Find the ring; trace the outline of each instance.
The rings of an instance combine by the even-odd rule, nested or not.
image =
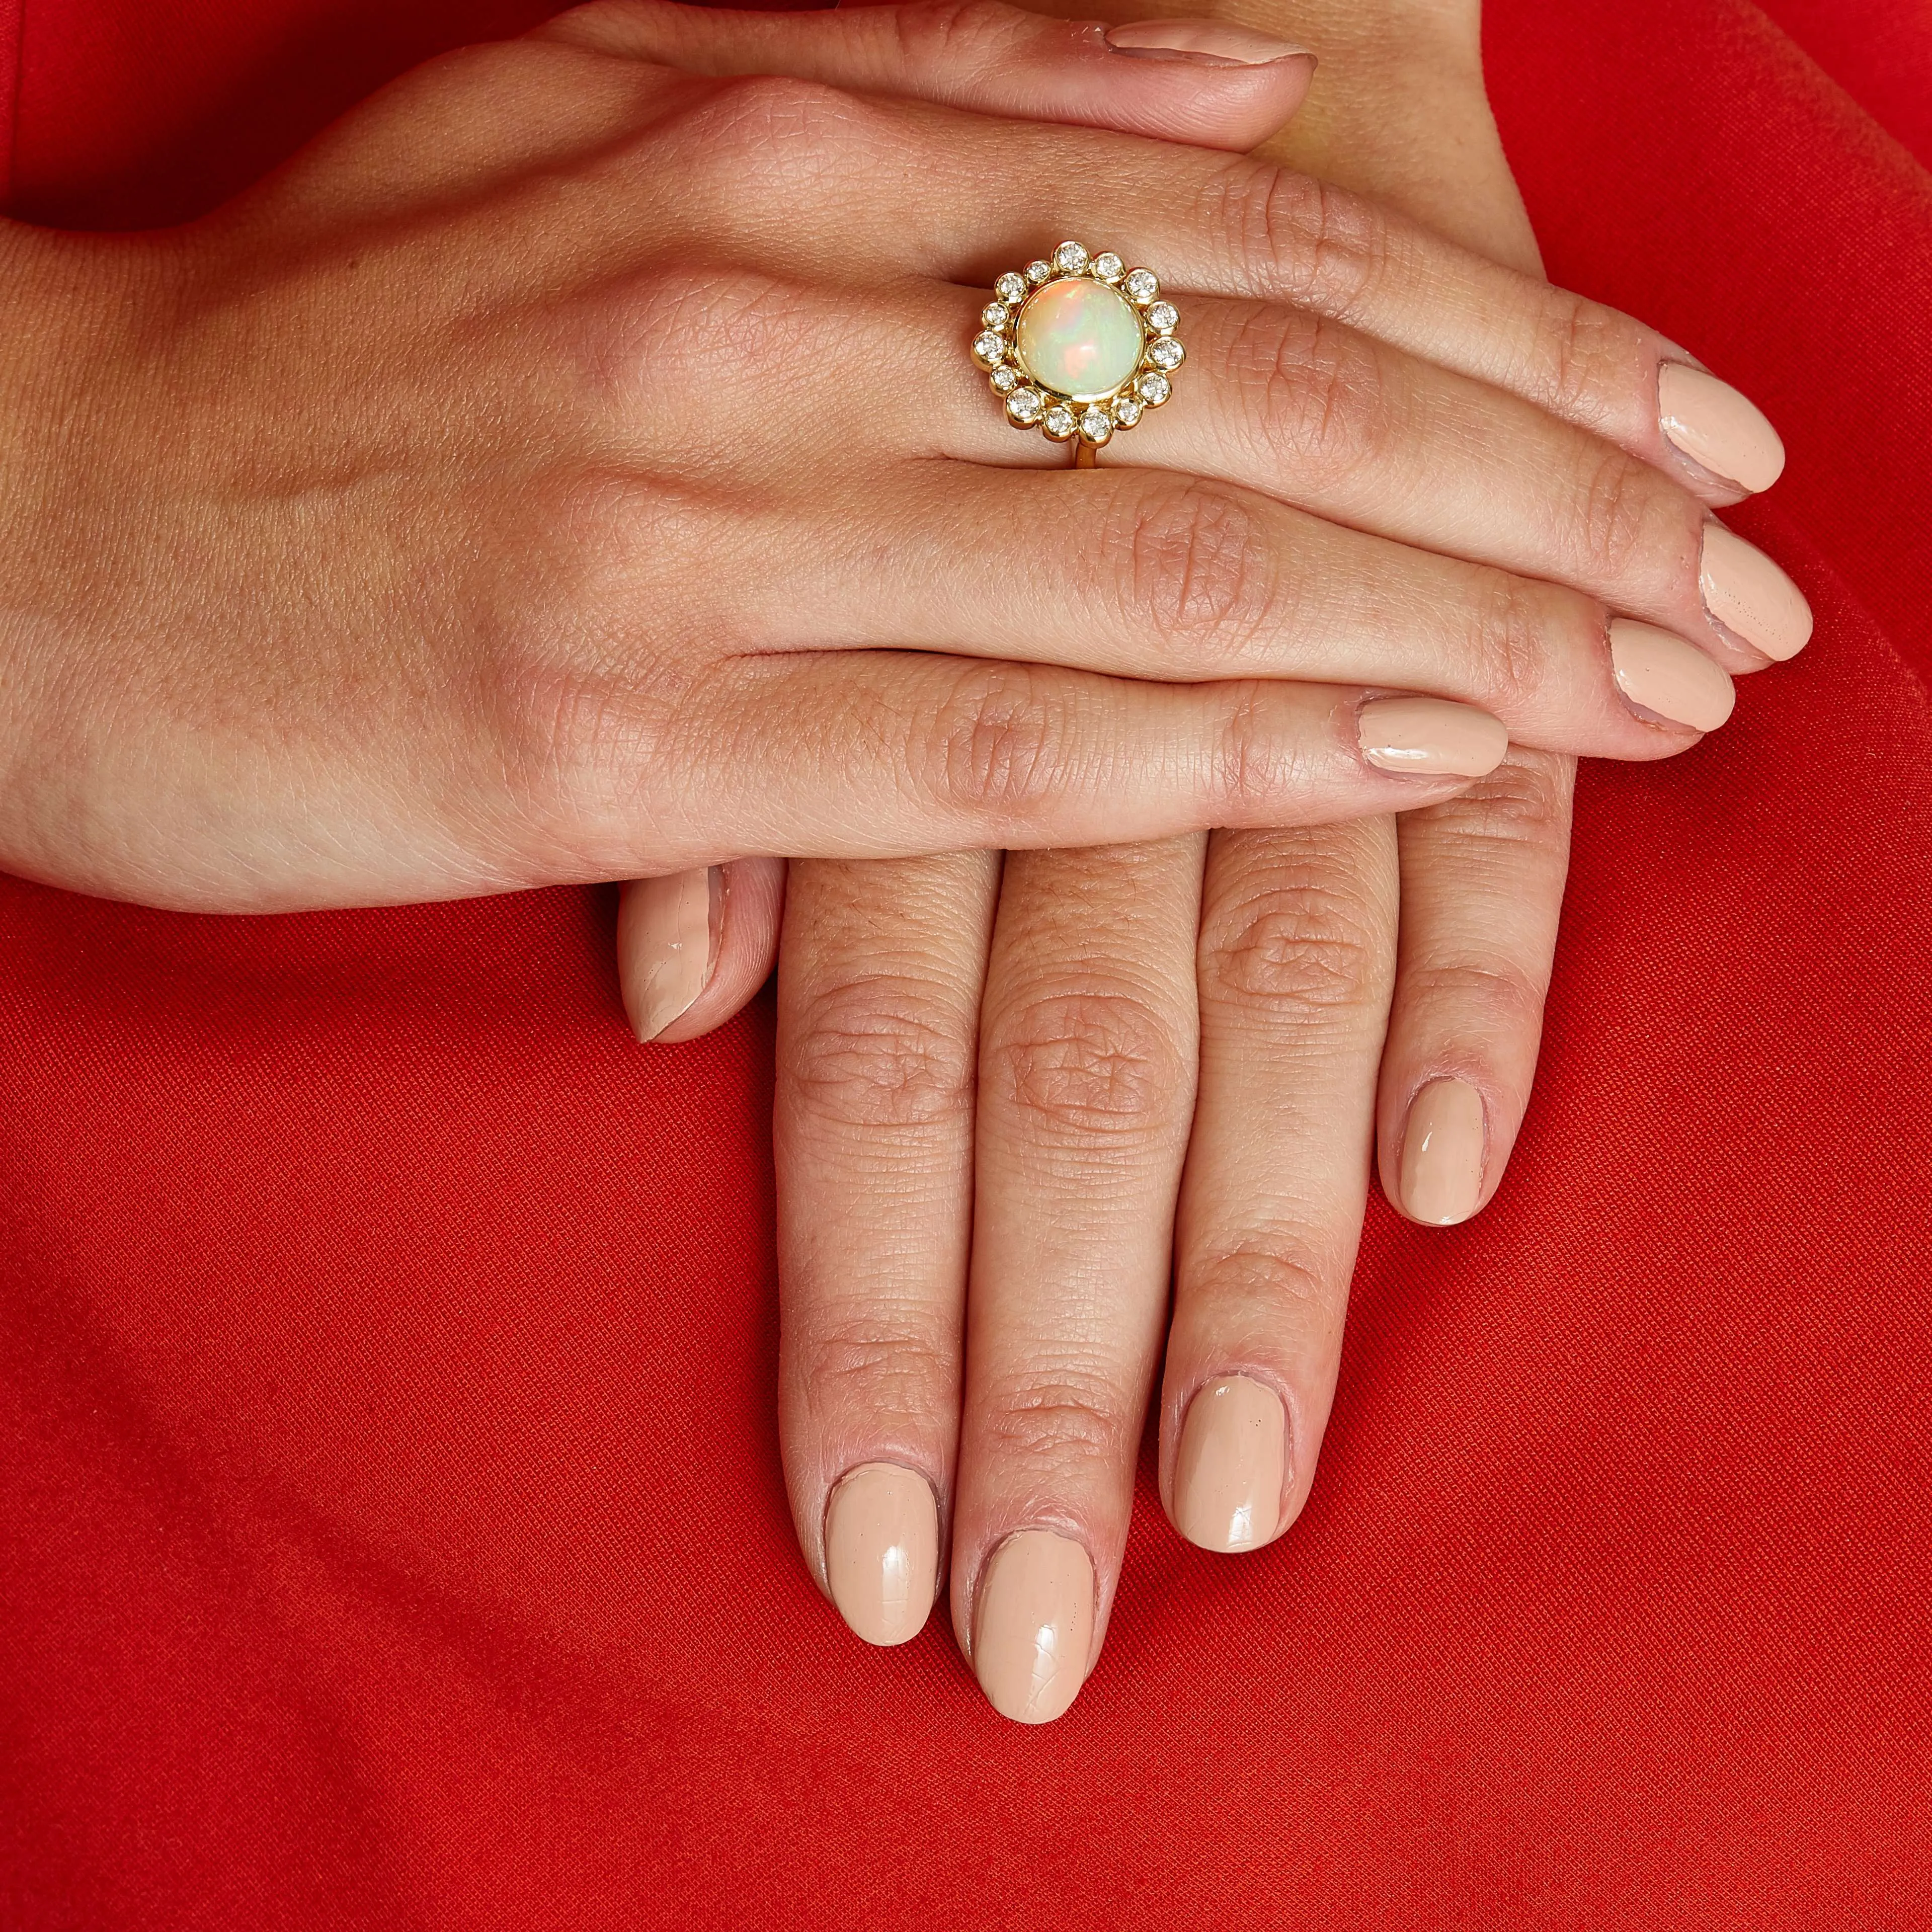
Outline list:
[[[1078,242],[1060,243],[1051,256],[998,277],[970,350],[974,364],[986,374],[1013,427],[1039,430],[1053,442],[1073,443],[1076,466],[1090,466],[1099,448],[1168,400],[1185,350],[1174,334],[1179,317],[1172,304],[1160,298],[1156,277],[1146,268],[1127,268],[1119,255],[1109,250],[1093,256]]]

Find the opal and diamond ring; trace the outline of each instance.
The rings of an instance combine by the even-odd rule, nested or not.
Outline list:
[[[1050,441],[1073,445],[1076,464],[1090,465],[1099,448],[1168,400],[1185,350],[1174,334],[1179,316],[1172,304],[1161,298],[1156,275],[1144,268],[1130,268],[1112,250],[1091,255],[1082,244],[1069,240],[1022,271],[1002,274],[994,285],[994,300],[982,310],[971,352],[1016,428],[1040,430]]]

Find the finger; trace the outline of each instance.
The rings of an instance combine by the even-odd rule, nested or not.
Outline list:
[[[1184,354],[1173,403],[1148,408],[1130,430],[1094,432],[1108,440],[1106,466],[1164,470],[1250,488],[1360,532],[1558,584],[1695,643],[1733,672],[1761,669],[1772,658],[1789,658],[1810,636],[1810,614],[1802,595],[1772,560],[1724,529],[1705,505],[1654,467],[1520,398],[1438,368],[1342,325],[1276,304],[1200,299],[1178,315],[1179,335],[1155,334],[1144,355]],[[788,292],[767,318],[784,346],[740,358],[691,361],[678,328],[646,358],[674,396],[684,396],[639,423],[640,454],[669,461],[699,427],[692,410],[760,406],[776,369],[812,359],[811,344],[836,335],[845,354],[872,371],[866,386],[834,386],[808,433],[860,453],[845,472],[846,488],[769,540],[796,553],[774,578],[767,622],[817,637],[874,610],[874,632],[918,619],[898,641],[931,642],[924,626],[939,608],[928,593],[926,556],[916,569],[899,561],[898,545],[937,554],[951,573],[976,572],[995,595],[1026,566],[1058,572],[1073,560],[1112,578],[1105,532],[1088,530],[1069,513],[1088,500],[1051,478],[1033,478],[1026,494],[1060,506],[1046,544],[1015,542],[1020,490],[1010,464],[1065,466],[1061,446],[1031,428],[1045,392],[1022,380],[1001,403],[1024,358],[1028,304],[986,306],[974,354],[994,362],[994,394],[965,375],[959,337],[972,316],[961,291],[905,283],[878,292],[855,320],[841,298]],[[1071,284],[1118,313],[1121,370],[1143,353],[1143,329],[1173,330],[1177,307],[1149,301],[1136,322],[1132,304],[1087,274]],[[962,474],[956,464],[881,475],[892,453],[962,458],[998,475]],[[879,394],[931,400],[880,415]],[[1598,675],[1614,701],[1598,614]],[[1086,614],[1055,599],[1077,635],[1087,634]],[[1610,752],[1611,747],[1546,739],[1560,749]],[[1011,626],[982,633],[981,650],[1014,634]],[[868,595],[855,597],[851,578],[863,567]]]
[[[776,954],[786,880],[783,860],[761,857],[629,882],[620,892],[617,929],[617,954],[620,991],[627,1017],[639,1042],[670,1044],[698,1037],[729,1019],[754,996],[770,975]]]
[[[1372,1094],[1395,965],[1397,886],[1394,825],[1385,818],[1311,832],[1220,834],[1210,844],[1199,941],[1202,1081],[1176,1230],[1174,1306],[1162,1399],[1162,1494],[1172,1521],[1188,1540],[1209,1550],[1241,1550],[1268,1543],[1294,1519],[1307,1495],[1334,1395],[1348,1288],[1365,1207],[1372,1130]]]
[[[802,862],[794,866],[780,971],[775,1126],[781,1306],[780,1426],[787,1478],[800,1543],[814,1575],[856,1635],[875,1645],[906,1642],[924,1624],[938,1589],[958,1427],[962,1328],[971,1210],[974,1071],[980,992],[1000,873],[997,854],[968,854],[881,864]]]
[[[862,516],[836,501],[807,517],[758,638],[770,644],[867,645],[909,638],[960,654],[1005,655],[1021,643],[1032,658],[1142,678],[1188,681],[1244,676],[1354,682],[1411,689],[1476,704],[1503,721],[1513,741],[1586,755],[1642,760],[1676,754],[1726,721],[1733,705],[1730,676],[1696,644],[1658,627],[1614,622],[1600,598],[1353,530],[1232,484],[1125,465],[1078,476],[936,463],[908,468],[903,484]],[[873,594],[856,600],[849,586],[869,568]]]
[[[1504,728],[1474,707],[1343,686],[1249,682],[1189,686],[1133,682],[1036,665],[978,663],[918,654],[856,653],[736,659],[664,719],[662,694],[602,688],[584,694],[582,735],[571,739],[556,785],[554,843],[566,840],[584,877],[622,878],[757,856],[885,857],[967,849],[1074,846],[1170,836],[1216,824],[1316,822],[1434,802],[1495,767],[1508,746]],[[679,772],[681,785],[647,818],[636,806],[640,768],[661,762]]]
[[[1202,299],[1160,311],[1176,336],[1149,341],[1145,355],[1169,358],[1166,369],[1136,379],[1166,386],[1184,353],[1187,367],[1174,377],[1178,406],[1148,407],[1129,432],[1112,436],[1108,459],[1241,483],[1364,531],[1582,590],[1624,614],[1678,631],[1742,670],[1794,655],[1810,637],[1810,614],[1795,586],[1770,559],[1718,525],[1696,494],[1649,463],[1508,392],[1430,363],[1359,330],[1280,303]],[[995,463],[1015,441],[1006,422],[962,384],[939,452]],[[974,353],[1027,368],[1029,302],[976,340]],[[1024,382],[1006,404],[1006,413],[1041,391]],[[1124,312],[1125,298],[1095,290],[1090,299]],[[1120,346],[1124,363],[1136,339],[1130,322]],[[937,436],[942,419],[928,412],[920,424]]]
[[[1383,1192],[1402,1214],[1432,1226],[1456,1223],[1477,1213],[1496,1192],[1532,1092],[1567,871],[1574,765],[1566,758],[1519,752],[1463,799],[1400,820],[1402,914],[1399,980],[1379,1084],[1379,1155]]]
[[[916,101],[851,100],[825,101],[849,164],[900,184],[897,192],[854,203],[842,219],[807,235],[781,182],[764,218],[802,255],[844,266],[861,261],[980,287],[1069,234],[1150,264],[1173,290],[1268,302],[1305,310],[1533,404],[1666,471],[1709,504],[1730,503],[1774,482],[1784,459],[1776,430],[1746,398],[1693,364],[1682,348],[1636,320],[1469,253],[1388,208],[1263,160],[1138,140],[1107,130],[992,122]],[[1034,184],[1052,184],[1046,207]]]
[[[1244,152],[1274,133],[1301,104],[1315,63],[1305,49],[1230,23],[1155,22],[1110,33],[1101,22],[1058,20],[988,0],[927,0],[927,3],[785,14],[664,4],[662,0],[599,0],[548,24],[545,35],[690,73],[716,76],[782,75],[872,94],[920,99],[982,114],[1095,126],[1196,145]]]
[[[952,1607],[956,1629],[987,1697],[1003,1715],[1030,1724],[1051,1720],[1070,1706],[1097,1655],[1118,1573],[1167,1289],[1173,1204],[1192,1111],[1196,1040],[1192,962],[1202,841],[1186,839],[1093,852],[1024,854],[1009,858],[983,1006],[968,1361],[952,1542]]]

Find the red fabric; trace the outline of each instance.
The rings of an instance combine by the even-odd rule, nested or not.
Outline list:
[[[1890,134],[1905,146],[1922,164],[1932,167],[1932,0],[1764,0],[1765,10]]]
[[[1805,658],[1746,687],[1734,723],[1689,759],[1589,771],[1542,1087],[1501,1199],[1468,1229],[1424,1235],[1376,1211],[1360,1264],[1340,1398],[1314,1502],[1282,1546],[1237,1562],[1182,1546],[1144,1484],[1107,1654],[1070,1717],[1035,1732],[987,1713],[942,1625],[896,1653],[861,1650],[807,1582],[792,1547],[774,1447],[767,1012],[676,1053],[639,1053],[620,1029],[606,895],[556,892],[425,910],[243,922],[164,916],[0,883],[0,1923],[10,1929],[782,1926],[1888,1927],[1932,1922],[1932,1532],[1927,1074],[1932,456],[1932,178],[1744,0],[1490,0],[1498,109],[1555,274],[1651,317],[1766,403],[1791,446],[1787,479],[1738,520],[1796,570],[1822,619]],[[441,0],[202,0],[193,9],[31,0],[15,194],[23,212],[101,224],[153,218],[221,191],[416,52],[509,23],[517,10]]]

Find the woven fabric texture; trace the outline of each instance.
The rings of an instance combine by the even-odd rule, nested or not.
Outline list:
[[[1932,1923],[1932,1113],[1925,961],[1932,946],[1932,188],[1924,102],[1894,79],[1932,68],[1924,0],[1491,0],[1487,28],[1498,113],[1556,278],[1645,316],[1764,403],[1789,442],[1786,479],[1735,521],[1793,570],[1820,613],[1810,651],[1742,690],[1736,719],[1691,758],[1585,771],[1574,879],[1539,1092],[1501,1198],[1466,1228],[1424,1234],[1376,1207],[1361,1256],[1338,1402],[1313,1502],[1282,1544],[1238,1562],[1192,1551],[1165,1524],[1145,1475],[1107,1652],[1070,1716],[1035,1731],[989,1714],[943,1625],[887,1654],[851,1641],[796,1559],[776,1455],[768,1006],[696,1046],[643,1053],[622,1028],[607,892],[555,892],[430,908],[247,921],[166,916],[0,880],[0,1916],[10,1932],[754,1927],[1910,1928]],[[0,56],[22,22],[11,205],[28,218],[104,227],[170,220],[213,203],[411,61],[536,17],[508,0],[0,0]]]

